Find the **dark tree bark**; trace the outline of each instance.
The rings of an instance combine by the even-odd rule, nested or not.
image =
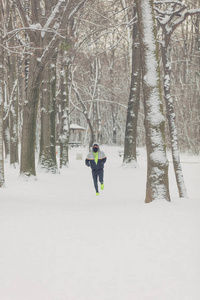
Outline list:
[[[3,128],[4,144],[5,158],[7,158],[9,156],[10,152],[10,141],[9,124],[9,115],[5,109],[4,107],[4,113],[3,124]],[[3,99],[5,99],[5,95],[3,90]],[[4,106],[5,107],[6,103]]]
[[[39,94],[40,87],[42,79],[43,68],[38,67],[37,58],[32,56],[30,58],[30,65],[28,85],[27,89],[26,98],[30,100],[24,102],[23,109],[23,119],[22,136],[21,155],[21,159],[20,174],[27,176],[36,175],[35,160],[35,149],[36,135],[35,137],[36,130],[37,112],[38,108]]]
[[[62,48],[61,52],[62,62],[61,75],[60,82],[61,106],[61,115],[60,117],[61,123],[59,140],[60,146],[60,168],[64,167],[68,167],[69,161],[69,155],[68,151],[69,145],[70,127],[69,114],[69,87],[68,89],[69,81],[69,68],[70,62],[68,62],[67,58],[67,54]],[[63,43],[60,47],[64,47]]]
[[[3,46],[2,48],[3,42],[3,10],[2,1],[0,1],[0,46],[1,44],[0,49],[0,186],[1,188],[4,184],[5,179],[4,176],[4,158],[3,139],[3,121],[4,103],[3,99],[4,79],[4,59]]]
[[[9,105],[10,109],[9,110],[9,117],[10,123],[9,121],[10,135],[10,164],[14,166],[19,163],[18,150],[18,88],[17,67],[17,56],[12,54],[8,56],[8,87],[9,101],[10,101]],[[13,24],[14,20],[12,16],[14,16],[14,6],[12,6],[11,16],[9,19],[8,27],[8,31],[12,31],[14,27]],[[11,49],[13,49],[16,44],[14,37],[10,42]]]
[[[44,77],[42,86],[41,109],[41,130],[40,149],[39,162],[42,167],[48,172],[56,173],[57,169],[56,154],[56,142],[55,131],[56,109],[56,101],[55,97],[56,89],[56,55],[45,67]]]
[[[141,78],[140,57],[140,50],[139,37],[138,20],[133,27],[133,34],[132,57],[132,63],[131,84],[129,98],[127,113],[126,124],[125,134],[124,153],[123,163],[128,164],[132,163],[136,165],[137,158],[136,149],[137,129],[137,125],[140,96],[140,82]]]

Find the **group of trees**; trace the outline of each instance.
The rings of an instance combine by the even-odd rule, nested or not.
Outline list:
[[[111,0],[107,1],[95,0],[18,0],[12,1],[0,0],[0,187],[4,182],[4,157],[10,157],[10,164],[15,165],[20,162],[20,174],[27,177],[36,175],[36,150],[39,154],[39,164],[45,169],[54,173],[57,171],[56,144],[59,143],[60,151],[60,168],[68,165],[69,125],[74,120],[87,128],[85,142],[91,145],[94,140],[109,144],[124,144],[124,164],[137,164],[136,146],[146,144],[148,162],[146,203],[158,198],[170,199],[168,180],[168,163],[166,155],[166,146],[171,148],[176,179],[180,197],[187,197],[180,163],[179,150],[188,151],[198,154],[200,147],[200,91],[199,87],[200,67],[200,1],[164,0]],[[18,150],[20,149],[20,160]]]

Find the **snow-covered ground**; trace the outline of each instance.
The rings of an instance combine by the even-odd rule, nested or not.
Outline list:
[[[149,204],[144,204],[146,179],[146,158],[144,149],[139,149],[138,168],[134,169],[122,168],[122,159],[118,155],[119,147],[101,146],[102,150],[106,153],[108,160],[105,166],[105,190],[101,191],[99,197],[95,195],[90,169],[83,164],[88,149],[78,148],[70,150],[70,165],[68,169],[61,170],[60,174],[52,175],[37,171],[37,181],[24,182],[19,176],[19,170],[12,170],[6,162],[5,168],[6,186],[0,190],[0,300],[196,300],[200,298],[200,157],[182,156],[182,165],[189,199],[179,199],[177,191],[171,162],[170,166],[170,179],[171,203],[164,201],[155,201]],[[83,154],[83,160],[76,160],[77,153]]]

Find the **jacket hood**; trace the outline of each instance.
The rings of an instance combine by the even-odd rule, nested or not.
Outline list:
[[[98,153],[100,151],[100,147],[98,143],[96,142],[95,141],[92,145],[92,150],[93,152],[93,147],[94,145],[98,145]]]

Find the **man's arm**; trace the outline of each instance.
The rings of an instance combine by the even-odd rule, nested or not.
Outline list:
[[[88,166],[89,168],[90,164],[90,160],[86,158],[85,161],[86,166]]]

